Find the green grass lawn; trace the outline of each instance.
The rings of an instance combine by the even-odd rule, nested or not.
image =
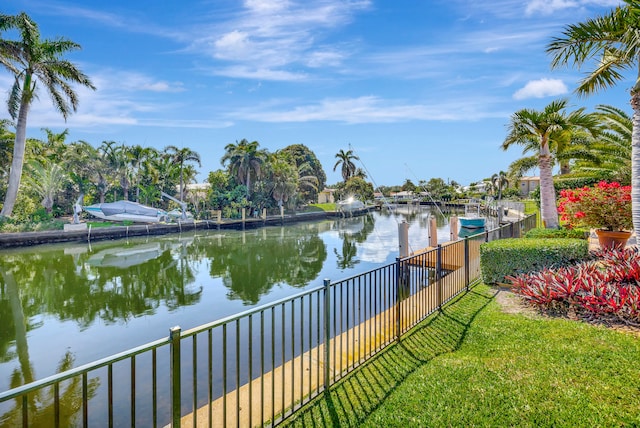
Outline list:
[[[551,319],[532,315],[504,313],[495,299],[495,290],[481,284],[445,308],[442,313],[431,317],[386,351],[334,386],[329,394],[319,397],[287,421],[285,426],[444,427],[490,426],[559,427],[640,426],[640,336],[564,319]]]
[[[315,203],[317,204],[310,204],[309,203],[308,208],[314,208],[317,210],[319,210],[331,212],[336,211],[336,204],[334,203],[327,203],[319,204]]]

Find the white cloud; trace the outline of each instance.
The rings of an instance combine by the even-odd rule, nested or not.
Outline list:
[[[198,30],[189,49],[194,52],[205,53],[217,60],[228,62],[228,67],[215,67],[212,73],[230,76],[228,70],[244,70],[243,74],[238,72],[234,77],[282,80],[282,75],[290,74],[293,67],[305,68],[334,67],[341,64],[342,60],[347,54],[338,45],[318,46],[329,33],[350,23],[355,13],[370,7],[370,0],[357,0],[353,1],[333,0],[299,1],[289,0],[245,0],[242,12],[217,25]],[[309,77],[303,73],[294,73],[298,77]]]
[[[577,7],[579,4],[579,2],[571,0],[533,0],[528,3],[524,12],[528,15],[534,14],[535,12],[539,12],[544,15],[549,15],[558,10]]]
[[[278,108],[278,101],[273,101],[254,108],[242,109],[229,113],[229,117],[236,119],[275,123],[325,121],[333,121],[351,124],[368,123],[388,123],[414,121],[439,121],[474,120],[490,117],[508,117],[508,113],[490,111],[487,107],[488,101],[465,99],[464,104],[457,100],[451,100],[447,101],[435,100],[430,104],[414,104],[385,99],[375,96],[364,96],[355,98],[325,99],[313,104]]]
[[[562,80],[556,79],[540,79],[538,80],[529,81],[525,86],[514,93],[513,98],[519,100],[530,98],[541,98],[549,96],[556,96],[568,93],[568,89]]]
[[[280,81],[299,81],[307,79],[307,75],[303,73],[296,73],[288,71],[268,68],[255,68],[242,65],[219,68],[209,71],[213,74],[220,76],[257,80]]]
[[[614,7],[621,3],[617,0],[531,0],[526,4],[525,12],[528,16],[538,12],[543,15],[550,15],[557,11],[574,8],[583,7],[590,5],[593,5],[601,7]]]

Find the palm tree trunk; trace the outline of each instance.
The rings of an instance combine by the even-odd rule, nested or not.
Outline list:
[[[246,181],[247,185],[247,200],[250,200],[250,169],[247,169]]]
[[[631,182],[632,188],[631,192],[632,204],[632,213],[633,227],[637,234],[640,230],[640,92],[632,92],[631,97],[631,105],[634,111],[632,121],[632,131],[631,172]]]
[[[557,229],[559,225],[555,192],[552,173],[552,160],[550,154],[541,150],[541,153],[539,157],[540,179],[541,216],[546,228],[553,229]]]
[[[184,201],[183,196],[183,182],[184,184],[183,175],[183,165],[181,162],[180,167],[180,201]]]
[[[24,160],[24,156],[26,144],[26,137],[27,117],[30,103],[23,99],[20,106],[16,131],[12,163],[9,178],[7,191],[4,203],[0,216],[11,216],[16,202],[21,179]]]

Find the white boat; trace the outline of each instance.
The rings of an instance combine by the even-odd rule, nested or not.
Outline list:
[[[164,210],[152,207],[148,207],[132,201],[121,200],[116,202],[95,204],[83,207],[83,210],[97,218],[113,221],[129,221],[136,222],[157,223],[166,220],[167,214]]]
[[[344,200],[341,200],[336,203],[337,209],[340,212],[350,213],[359,210],[366,208],[363,202],[353,197],[351,197]]]
[[[194,218],[193,214],[189,211],[182,212],[182,210],[178,209],[174,209],[168,212],[167,213],[168,217],[174,221],[180,220],[182,221],[189,220],[193,220]]]
[[[477,229],[484,228],[486,224],[486,218],[480,215],[480,203],[469,203],[465,205],[465,215],[458,218],[459,222],[461,228],[472,229]]]

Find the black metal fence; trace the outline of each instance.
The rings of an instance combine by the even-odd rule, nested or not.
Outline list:
[[[335,282],[326,279],[323,285],[294,296],[186,331],[174,326],[167,338],[1,393],[0,404],[1,426],[45,427],[84,426],[207,426],[211,427],[275,425],[408,331],[480,278],[480,244],[492,240],[519,236],[536,225],[535,215],[514,223],[425,250],[368,272]]]

